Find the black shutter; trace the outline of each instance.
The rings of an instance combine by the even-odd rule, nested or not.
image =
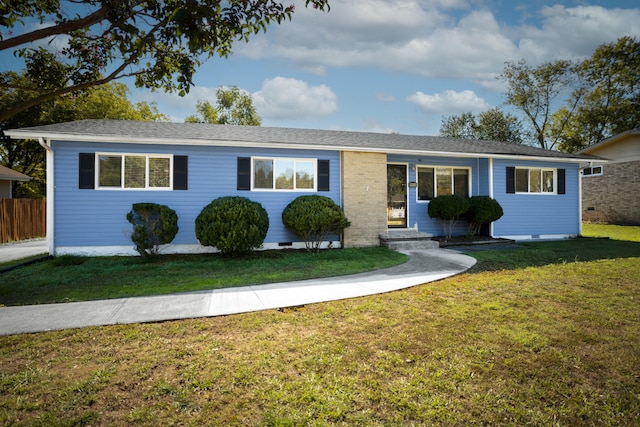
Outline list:
[[[318,160],[317,164],[318,176],[318,180],[317,191],[330,191],[330,160]]]
[[[558,169],[557,172],[557,181],[558,179],[557,188],[557,194],[566,194],[566,170],[564,169]]]
[[[509,193],[514,194],[515,192],[515,167],[506,167],[506,193]]]
[[[251,158],[239,157],[237,160],[237,190],[251,190]]]
[[[188,190],[188,156],[174,156],[173,161],[173,190]]]
[[[95,153],[79,153],[79,189],[95,189]]]

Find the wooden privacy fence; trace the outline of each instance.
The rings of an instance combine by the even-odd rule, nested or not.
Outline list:
[[[0,199],[0,243],[4,243],[14,241],[46,236],[46,200],[22,199]]]

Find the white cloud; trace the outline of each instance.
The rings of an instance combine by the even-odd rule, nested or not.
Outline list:
[[[542,25],[538,27],[526,26],[519,29],[519,55],[534,65],[553,59],[579,59],[591,56],[596,47],[604,43],[610,43],[625,35],[640,36],[640,9],[608,9],[598,6],[581,6],[570,8],[560,5],[544,6],[539,12],[542,19]]]
[[[448,90],[441,93],[430,95],[419,91],[407,97],[406,100],[411,103],[416,104],[424,114],[460,114],[464,112],[471,112],[476,113],[484,111],[490,108],[490,105],[484,100],[476,95],[473,91],[467,90],[459,92]]]
[[[373,67],[439,79],[466,79],[488,87],[497,87],[496,77],[502,70],[506,61],[516,61],[524,57],[531,66],[556,58],[582,58],[590,56],[598,45],[614,41],[623,35],[640,36],[640,9],[617,9],[594,6],[567,7],[560,5],[544,7],[526,15],[527,24],[509,25],[498,21],[490,9],[477,5],[484,2],[457,0],[359,0],[343,1],[331,1],[331,11],[327,13],[305,8],[299,1],[293,21],[269,28],[266,34],[254,38],[251,43],[236,46],[238,55],[254,58],[284,58],[293,61],[299,68],[325,75],[329,67]]]
[[[254,105],[262,119],[288,120],[297,120],[310,119],[330,115],[338,111],[338,99],[334,92],[326,85],[309,86],[306,82],[292,78],[277,77],[264,81],[260,90],[252,94]]]

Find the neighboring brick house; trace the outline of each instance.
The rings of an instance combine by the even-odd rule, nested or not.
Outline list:
[[[581,234],[580,171],[593,157],[495,141],[478,141],[441,137],[337,131],[180,123],[88,120],[4,131],[13,139],[36,139],[47,148],[47,228],[50,254],[118,255],[137,254],[129,238],[131,227],[125,218],[133,203],[150,202],[165,204],[178,212],[180,230],[172,243],[162,249],[163,253],[192,253],[212,250],[199,244],[195,234],[195,219],[204,206],[220,196],[243,196],[262,204],[271,219],[264,249],[304,247],[304,243],[282,225],[281,213],[290,202],[300,195],[315,194],[329,197],[342,207],[351,223],[342,236],[329,236],[323,247],[358,247],[380,245],[380,236],[392,229],[414,230],[436,235],[442,232],[441,222],[427,215],[430,200],[440,195],[454,194],[464,196],[485,195],[497,199],[504,211],[503,217],[488,228],[490,236],[521,239],[568,238]],[[464,235],[468,228],[460,226],[455,232]]]
[[[583,221],[627,225],[640,225],[640,129],[635,129],[611,137],[580,151],[579,154],[598,156],[608,160],[605,164],[595,164],[582,170],[582,207]]]

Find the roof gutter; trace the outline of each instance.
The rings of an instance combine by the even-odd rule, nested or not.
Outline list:
[[[471,152],[460,152],[425,150],[363,147],[359,146],[344,146],[320,144],[299,144],[288,142],[266,141],[213,140],[180,138],[168,139],[129,137],[125,140],[122,136],[50,133],[16,130],[4,131],[9,137],[17,139],[40,139],[81,142],[140,144],[150,144],[173,145],[188,144],[196,146],[212,146],[253,147],[257,145],[264,148],[296,149],[364,152],[409,155],[436,156],[442,156],[462,158],[475,158],[479,156],[489,158],[502,159],[537,160],[543,159],[550,162],[561,162],[584,163],[591,161],[601,161],[597,158],[590,159],[571,157],[549,157],[530,155],[523,155],[503,153]]]

